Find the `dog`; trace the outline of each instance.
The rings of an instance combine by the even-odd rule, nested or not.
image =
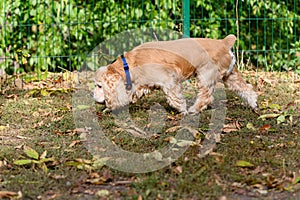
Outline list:
[[[207,108],[207,107],[213,100],[212,95],[217,82],[222,80],[227,88],[235,92],[246,101],[252,109],[257,109],[257,94],[253,89],[252,85],[246,83],[242,76],[235,66],[235,57],[231,50],[236,40],[235,36],[231,34],[222,39],[196,38],[185,38],[176,40],[147,42],[136,47],[132,50],[119,57],[112,63],[107,66],[99,68],[95,74],[95,88],[93,91],[94,100],[100,103],[105,103],[108,110],[115,110],[131,103],[140,98],[149,91],[151,87],[158,87],[162,89],[166,96],[167,101],[169,105],[184,114],[196,114]],[[198,93],[194,104],[188,109],[186,101],[182,93],[182,82],[192,77],[196,76]]]

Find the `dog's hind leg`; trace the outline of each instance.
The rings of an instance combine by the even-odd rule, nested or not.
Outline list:
[[[255,110],[257,109],[257,94],[253,89],[252,85],[251,84],[247,84],[240,73],[235,67],[232,72],[229,76],[223,78],[224,83],[227,88],[235,92],[246,101],[251,108]]]
[[[191,114],[196,114],[207,108],[208,105],[213,101],[213,97],[212,95],[213,91],[213,87],[209,87],[198,84],[198,88],[199,92],[198,92],[196,100],[194,104],[188,109],[188,113]]]
[[[206,64],[197,70],[197,82],[198,92],[195,103],[188,109],[188,113],[192,114],[196,114],[207,108],[208,105],[213,101],[213,97],[212,95],[214,91],[215,85],[216,85],[219,74],[218,69],[213,63],[209,62],[206,63],[208,64]]]
[[[181,84],[175,84],[171,86],[169,84],[169,87],[165,86],[162,88],[164,92],[166,95],[167,101],[169,105],[176,109],[180,112],[185,114],[187,113],[186,102],[186,101],[182,93],[182,89],[180,85]]]

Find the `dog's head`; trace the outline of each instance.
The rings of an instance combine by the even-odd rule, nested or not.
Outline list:
[[[105,67],[101,67],[96,71],[95,76],[94,83],[95,81],[95,87],[92,93],[92,95],[95,101],[99,103],[105,103],[105,99],[103,85],[103,79],[104,75],[107,70],[107,69],[106,65]]]
[[[131,92],[128,93],[125,88],[125,84],[123,79],[121,75],[116,71],[114,66],[112,65],[118,65],[117,61],[105,67],[101,67],[96,71],[95,76],[95,87],[93,92],[92,95],[96,102],[101,103],[105,103],[108,110],[114,110],[123,106],[127,105],[132,101],[131,96]]]

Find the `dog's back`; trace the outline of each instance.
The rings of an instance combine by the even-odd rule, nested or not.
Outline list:
[[[140,45],[128,52],[125,52],[124,54],[131,69],[142,67],[148,67],[146,66],[156,64],[163,65],[168,68],[172,68],[173,70],[177,70],[182,77],[184,79],[192,75],[196,69],[208,62],[210,62],[218,66],[219,72],[223,75],[231,72],[234,62],[232,62],[234,59],[231,49],[236,39],[235,35],[228,35],[228,36],[220,40],[204,38],[186,38],[168,41],[160,41],[148,42]],[[118,58],[115,62],[108,67],[109,71],[116,72],[125,77],[121,58]]]
[[[108,108],[113,110],[128,104],[133,101],[133,96],[140,97],[145,93],[144,89],[149,87],[156,86],[160,87],[165,92],[168,103],[180,112],[185,113],[195,114],[200,112],[204,109],[212,102],[213,98],[212,94],[217,81],[222,79],[228,89],[235,91],[238,95],[245,99],[253,109],[257,109],[257,95],[251,85],[247,84],[235,67],[235,59],[231,50],[236,39],[235,35],[230,35],[221,40],[199,38],[187,39],[182,39],[171,41],[161,41],[145,43],[124,54],[128,64],[131,75],[133,86],[130,91],[126,90],[124,85],[126,79],[122,61],[120,56],[114,63],[107,66],[107,68],[99,71],[101,76],[98,85],[97,89],[102,91],[101,95],[105,96],[99,100],[104,99]],[[194,74],[196,75],[197,85],[199,91],[195,103],[187,110],[186,102],[182,94],[181,82],[187,79]]]
[[[229,35],[223,39],[218,40],[214,39],[204,38],[187,38],[175,40],[167,41],[159,41],[144,43],[133,49],[133,51],[142,51],[142,49],[154,49],[158,51],[166,51],[177,56],[181,57],[186,60],[190,63],[195,67],[201,65],[206,62],[212,61],[213,63],[217,64],[221,71],[227,70],[229,66],[234,67],[231,64],[234,58],[231,50],[237,38],[233,35]]]

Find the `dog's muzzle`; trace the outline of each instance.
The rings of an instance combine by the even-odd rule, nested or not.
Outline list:
[[[104,94],[102,89],[96,87],[90,94],[95,101],[102,104],[102,103],[106,103],[105,102]]]

